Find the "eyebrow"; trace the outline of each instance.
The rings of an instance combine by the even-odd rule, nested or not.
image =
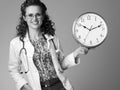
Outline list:
[[[42,15],[42,13],[29,13],[25,15],[31,15],[29,14],[35,15],[33,14],[37,15],[36,14]]]

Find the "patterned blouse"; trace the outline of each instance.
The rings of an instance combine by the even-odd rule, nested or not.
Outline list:
[[[43,82],[52,78],[56,78],[57,76],[54,66],[52,60],[51,54],[48,48],[47,47],[47,43],[45,39],[43,38],[38,39],[40,40],[35,41],[31,41],[33,45],[35,50],[33,56],[33,61],[39,73],[40,78],[40,82],[41,80]]]

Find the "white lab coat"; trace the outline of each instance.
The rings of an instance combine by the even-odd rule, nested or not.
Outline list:
[[[19,37],[14,37],[16,38],[12,39],[10,43],[9,62],[8,66],[9,70],[10,73],[15,82],[16,82],[17,90],[21,90],[20,89],[24,84],[28,83],[33,89],[34,90],[41,90],[40,79],[39,74],[36,67],[35,66],[33,62],[32,57],[34,52],[34,48],[30,41],[28,37],[28,33],[27,33],[24,39],[25,44],[25,48],[27,52],[27,56],[26,57],[25,52],[23,49],[20,55],[19,54],[20,51],[23,46],[23,44],[20,40]],[[58,59],[56,53],[59,52],[60,52],[62,56],[63,55],[58,38],[56,36],[52,37],[54,36],[45,35],[46,39],[47,39],[48,47],[49,48],[51,53],[54,66],[57,74],[63,85],[66,89],[67,90],[73,90],[73,89],[68,79],[66,78],[68,77],[63,76],[63,74],[61,66],[58,61]],[[80,62],[76,64],[75,61],[73,54],[74,53],[71,53],[65,57],[62,61],[62,66],[65,67],[69,68],[69,67],[79,64]],[[27,74],[22,74],[20,73],[21,65],[22,65],[22,69],[23,67],[25,71],[28,71]],[[57,50],[55,50],[53,43],[52,44],[51,39],[54,39],[55,43],[57,46]],[[22,64],[21,63],[22,61]]]

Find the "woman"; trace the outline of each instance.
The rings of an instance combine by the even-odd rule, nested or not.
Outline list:
[[[9,65],[9,70],[12,77],[15,81],[17,86],[17,90],[73,90],[73,89],[68,79],[64,76],[63,75],[63,71],[72,66],[79,64],[79,59],[80,61],[79,55],[82,54],[86,54],[88,51],[88,49],[84,47],[81,47],[77,49],[73,52],[65,57],[62,52],[59,40],[55,35],[54,23],[50,20],[48,15],[47,14],[47,9],[45,5],[39,0],[26,0],[21,6],[21,13],[20,22],[18,26],[16,27],[17,31],[17,37],[15,37],[12,41],[11,39],[10,46]]]

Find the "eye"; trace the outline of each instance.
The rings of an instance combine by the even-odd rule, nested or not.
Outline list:
[[[33,14],[28,14],[28,17],[33,17]]]
[[[37,17],[41,17],[43,15],[39,13],[36,14]]]

